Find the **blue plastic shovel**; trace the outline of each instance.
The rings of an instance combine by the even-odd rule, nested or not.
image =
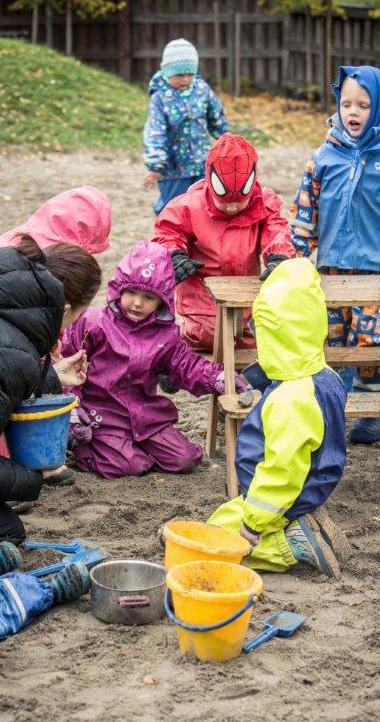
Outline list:
[[[25,543],[25,548],[32,550],[40,549],[43,550],[53,550],[61,552],[67,555],[59,562],[26,572],[29,574],[37,577],[41,577],[61,571],[67,565],[77,562],[83,562],[89,569],[102,561],[106,558],[105,552],[97,545],[85,540],[75,540],[70,543],[28,542]]]
[[[300,614],[284,611],[279,611],[267,619],[264,623],[265,630],[261,633],[243,645],[243,652],[248,653],[270,639],[277,636],[286,638],[294,634],[304,622],[305,618]]]

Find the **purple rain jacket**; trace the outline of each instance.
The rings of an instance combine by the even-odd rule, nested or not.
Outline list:
[[[83,346],[87,352],[89,365],[87,379],[84,385],[73,389],[80,399],[82,408],[91,416],[94,435],[109,434],[131,438],[137,442],[145,439],[178,420],[177,408],[167,397],[157,394],[157,378],[159,373],[166,373],[171,383],[198,397],[214,391],[216,378],[224,368],[218,363],[210,362],[192,351],[180,337],[179,329],[174,320],[174,299],[175,281],[170,253],[161,245],[147,241],[141,241],[133,247],[117,266],[113,279],[108,283],[107,306],[100,308],[89,308],[65,333],[62,348],[63,356],[69,356]],[[120,299],[122,291],[129,288],[140,289],[158,296],[162,301],[162,305],[146,319],[136,322],[129,320],[122,310]]]

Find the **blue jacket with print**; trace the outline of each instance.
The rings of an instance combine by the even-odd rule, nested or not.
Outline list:
[[[204,176],[205,160],[211,146],[210,133],[215,139],[228,130],[228,124],[220,101],[206,82],[198,74],[195,78],[190,90],[184,93],[172,88],[160,71],[154,75],[149,84],[150,102],[148,116],[144,129],[144,161],[148,170],[160,172],[163,178],[168,179]]]
[[[380,272],[380,127],[373,127],[371,133],[363,146],[354,143],[339,123],[329,131],[328,138],[306,164],[305,171],[292,208],[290,223],[293,229],[293,242],[299,255],[308,255],[317,247],[317,268],[334,267],[341,269],[355,269],[365,271]]]

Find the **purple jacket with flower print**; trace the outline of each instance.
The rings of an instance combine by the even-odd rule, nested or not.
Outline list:
[[[178,419],[177,409],[169,399],[157,393],[157,378],[159,373],[166,373],[173,384],[199,397],[214,391],[216,379],[223,367],[219,364],[210,362],[193,352],[180,338],[179,329],[174,320],[174,296],[175,282],[170,253],[162,246],[153,242],[141,241],[133,247],[117,266],[114,276],[108,286],[107,307],[89,309],[66,331],[63,341],[62,351],[64,356],[68,356],[82,347],[83,339],[89,362],[87,379],[84,386],[74,388],[81,401],[81,405],[95,423],[94,434],[109,433],[142,441]],[[161,306],[146,319],[136,322],[129,320],[123,312],[120,302],[122,291],[129,288],[140,289],[158,296],[162,301]]]

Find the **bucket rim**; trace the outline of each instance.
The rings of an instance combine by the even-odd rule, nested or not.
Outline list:
[[[167,586],[172,592],[177,593],[184,597],[187,597],[201,601],[212,603],[216,602],[229,604],[232,602],[242,602],[246,601],[248,596],[253,596],[257,597],[261,595],[264,589],[262,577],[258,573],[253,570],[236,563],[213,560],[208,561],[194,561],[176,565],[167,572],[166,579]],[[251,578],[252,584],[243,591],[231,592],[214,592],[196,589],[193,588],[186,590],[181,583],[174,578],[175,570],[205,565],[205,564],[214,566],[237,567],[247,573]]]
[[[109,560],[96,565],[90,571],[90,577],[92,584],[96,585],[101,588],[109,591],[129,593],[143,590],[148,591],[156,589],[166,584],[166,571],[163,566],[153,562],[149,562],[145,560],[137,559],[119,559],[115,560]],[[163,579],[160,583],[149,586],[142,587],[141,590],[137,589],[133,590],[127,590],[117,587],[111,587],[101,583],[101,582],[96,579],[96,571],[102,568],[123,564],[129,564],[132,563],[138,566],[141,565],[153,567],[163,572]]]
[[[30,397],[30,398],[17,403],[13,410],[15,413],[19,410],[34,409],[41,406],[57,406],[68,405],[73,402],[76,397],[76,395],[72,393],[67,394],[61,393],[63,394],[45,394],[40,397]]]
[[[244,556],[248,555],[251,550],[251,546],[247,540],[237,533],[214,524],[210,524],[196,520],[183,518],[185,519],[176,519],[171,522],[166,523],[163,530],[163,536],[165,540],[169,540],[179,545],[211,556],[214,555],[229,557],[234,554]],[[211,546],[206,549],[202,543],[194,540],[190,540],[173,531],[168,524],[174,524],[179,522],[189,523],[203,527],[217,529],[228,535],[235,537],[240,546],[240,548],[226,550],[224,547]]]

